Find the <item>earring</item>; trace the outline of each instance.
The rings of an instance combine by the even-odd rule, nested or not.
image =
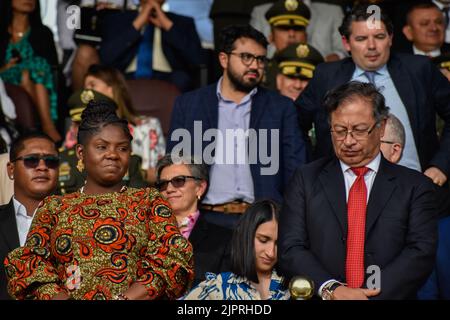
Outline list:
[[[76,164],[77,169],[80,173],[83,172],[84,168],[84,165],[82,159],[79,159],[77,165]]]
[[[197,199],[200,200],[201,198],[201,196],[199,195],[197,195]]]
[[[14,176],[12,175],[8,177],[12,180],[14,180]]]

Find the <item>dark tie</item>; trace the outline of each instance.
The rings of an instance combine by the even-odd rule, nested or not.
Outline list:
[[[367,167],[350,168],[358,176],[349,191],[348,202],[347,206],[348,210],[347,252],[346,255],[346,279],[348,287],[353,288],[359,288],[363,285],[365,271],[364,270],[364,252],[365,232],[367,197],[367,188],[365,183],[364,176],[369,170]]]
[[[376,73],[375,71],[365,71],[364,74],[371,84],[376,85],[375,81],[375,77]]]

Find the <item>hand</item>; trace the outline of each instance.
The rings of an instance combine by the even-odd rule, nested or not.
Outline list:
[[[436,185],[441,186],[447,181],[447,177],[441,170],[436,167],[430,167],[424,172],[424,176],[425,175],[431,179]]]
[[[14,57],[16,58],[11,58],[8,63],[4,65],[0,68],[0,72],[3,72],[15,66],[17,63],[19,59],[18,57]]]
[[[69,300],[70,298],[71,297],[64,292],[61,292],[59,293],[54,296],[53,296],[52,300]]]
[[[173,24],[173,23],[161,9],[161,6],[157,1],[153,0],[147,0],[146,5],[150,6],[150,9],[148,17],[148,22],[156,27],[157,27],[166,31],[170,30]]]
[[[355,288],[351,288],[344,286],[338,286],[334,291],[332,297],[333,295],[333,300],[368,300],[368,297],[376,296],[377,295],[381,292],[380,289],[369,289]]]

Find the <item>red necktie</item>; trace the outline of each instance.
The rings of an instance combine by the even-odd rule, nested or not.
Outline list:
[[[357,177],[350,190],[348,200],[348,224],[347,245],[346,268],[346,279],[348,287],[355,288],[359,288],[362,286],[364,279],[364,252],[365,230],[367,199],[367,189],[364,179],[364,175],[370,170],[366,167],[360,167],[351,169],[357,176]]]

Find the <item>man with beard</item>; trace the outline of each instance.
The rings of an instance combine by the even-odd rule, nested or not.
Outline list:
[[[209,165],[210,185],[201,207],[208,222],[231,228],[251,203],[258,199],[269,198],[281,202],[283,191],[294,170],[305,162],[305,145],[296,120],[297,115],[292,100],[277,93],[259,87],[267,61],[266,55],[267,41],[263,34],[247,25],[244,26],[229,26],[222,31],[219,52],[219,61],[223,71],[223,75],[216,84],[179,96],[175,102],[167,146],[167,151],[176,157],[181,151],[184,156],[193,154]]]

